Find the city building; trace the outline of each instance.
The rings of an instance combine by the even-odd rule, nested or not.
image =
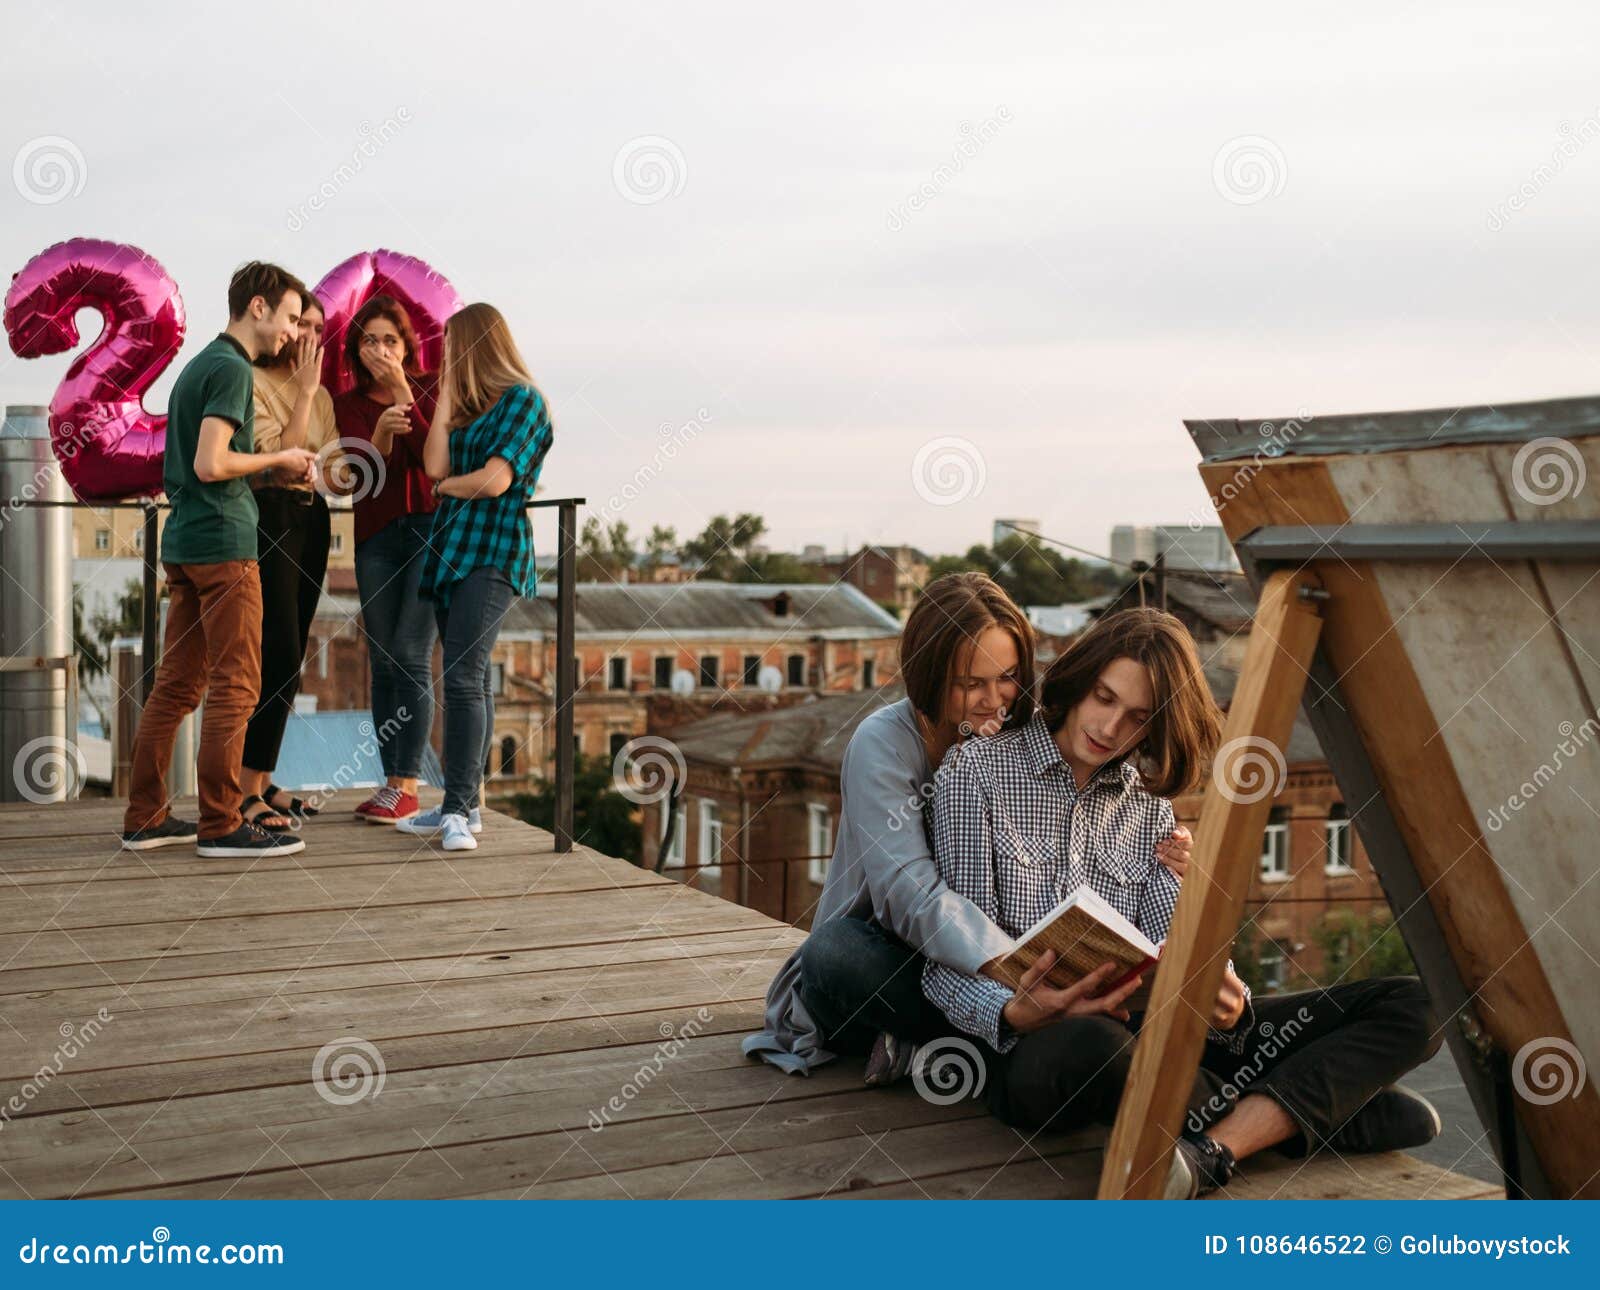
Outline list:
[[[1110,537],[1110,556],[1113,563],[1125,567],[1138,562],[1154,565],[1157,556],[1164,556],[1166,568],[1218,572],[1237,571],[1239,566],[1231,544],[1221,526],[1195,526],[1183,525],[1118,525],[1112,529]]]

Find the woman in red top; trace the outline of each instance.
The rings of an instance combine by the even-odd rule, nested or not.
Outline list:
[[[423,444],[435,411],[436,378],[417,369],[417,339],[404,309],[390,296],[369,299],[347,326],[344,345],[355,386],[334,399],[336,421],[344,451],[358,483],[353,493],[356,577],[369,653],[372,719],[387,783],[355,810],[371,823],[393,824],[418,814],[417,779],[432,723],[431,660],[437,631],[432,607],[417,594],[436,500],[422,458]]]

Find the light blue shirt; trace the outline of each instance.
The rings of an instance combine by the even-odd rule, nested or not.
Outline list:
[[[968,899],[952,890],[938,874],[926,821],[931,814],[932,773],[910,699],[903,699],[864,718],[849,742],[841,767],[841,817],[830,864],[813,922],[815,928],[838,916],[870,919],[929,958],[969,975],[1012,947],[1011,939]],[[834,1058],[798,995],[801,951],[797,950],[778,972],[767,993],[764,1032],[746,1037],[742,1049],[792,1073],[803,1073]]]

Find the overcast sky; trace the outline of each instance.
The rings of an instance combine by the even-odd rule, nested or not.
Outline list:
[[[1,186],[0,261],[9,276],[46,245],[77,234],[134,243],[178,280],[190,321],[181,363],[224,324],[226,278],[246,258],[274,258],[312,282],[353,252],[386,246],[426,258],[462,292],[505,310],[558,424],[542,487],[603,505],[655,458],[659,473],[617,512],[639,536],[659,522],[692,534],[719,510],[764,513],[777,547],[904,540],[940,552],[987,540],[994,516],[1037,517],[1045,532],[1103,552],[1113,523],[1183,522],[1208,510],[1181,418],[1379,410],[1595,393],[1600,324],[1593,246],[1600,226],[1600,99],[1596,6],[1410,5],[1113,6],[872,4],[419,5],[165,5],[159,18],[122,3],[8,6],[0,62],[0,152],[13,182]],[[2,351],[0,402],[46,403],[67,360],[18,360]],[[378,136],[387,136],[347,182],[333,177]],[[147,400],[163,410],[175,364]]]

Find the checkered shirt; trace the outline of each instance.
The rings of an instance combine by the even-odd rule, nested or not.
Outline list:
[[[987,738],[972,739],[951,749],[937,773],[933,812],[935,858],[945,883],[975,904],[1009,935],[1018,937],[1080,886],[1087,885],[1158,945],[1167,936],[1181,882],[1155,855],[1155,846],[1176,827],[1172,803],[1147,792],[1131,758],[1101,767],[1080,790],[1041,714],[1019,728]],[[1012,988],[990,978],[966,974],[930,959],[924,968],[923,991],[960,1029],[984,1039],[999,1052],[1008,1051],[1020,1037],[1001,1018]],[[1254,1017],[1247,988],[1245,1013],[1232,1032],[1211,1031],[1209,1038],[1241,1052]]]

